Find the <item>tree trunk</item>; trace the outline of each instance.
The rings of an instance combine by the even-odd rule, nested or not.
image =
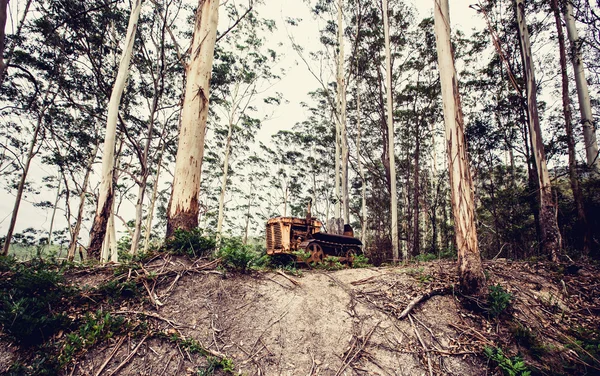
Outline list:
[[[579,38],[573,14],[573,8],[571,0],[566,0],[565,17],[567,28],[567,32],[571,47],[571,51],[572,63],[575,75],[576,86],[579,100],[579,105],[581,116],[587,163],[588,167],[592,167],[596,174],[600,172],[600,159],[598,156],[598,147],[596,137],[596,133],[588,87],[585,75],[581,49],[583,41]]]
[[[420,158],[420,138],[419,125],[420,119],[418,119],[416,123],[415,132],[415,140],[416,144],[415,149],[414,174],[413,212],[413,255],[416,256],[420,254],[420,219],[419,210],[420,212],[419,203],[420,197],[419,176],[420,172],[419,168]]]
[[[52,245],[52,239],[54,223],[57,208],[59,199],[60,199],[61,187],[62,179],[59,178],[58,181],[57,193],[56,196],[52,212],[50,224],[48,234],[48,239],[47,243],[49,246]]]
[[[154,95],[151,109],[150,120],[147,129],[147,138],[142,157],[144,159],[139,162],[142,164],[141,179],[137,182],[138,186],[138,197],[135,208],[136,212],[134,228],[134,234],[131,241],[130,252],[131,255],[136,255],[138,250],[139,242],[141,235],[141,226],[143,214],[143,205],[149,172],[149,152],[152,141],[152,138],[157,109],[160,95],[158,87],[155,80],[154,91]],[[157,72],[157,76],[161,74],[161,72]]]
[[[13,55],[14,49],[17,43],[13,42],[5,55],[4,50],[6,49],[5,28],[8,6],[9,0],[0,0],[0,24],[1,31],[2,49],[0,52],[0,59],[3,59],[0,63],[0,86],[1,86],[6,76],[6,70],[9,63]],[[21,34],[25,21],[25,20],[30,8],[30,6],[33,0],[28,0],[26,1],[22,17],[20,21],[14,34],[14,38],[18,38]],[[5,56],[7,57],[6,61],[2,58]]]
[[[10,244],[16,223],[27,176],[28,174],[31,162],[34,156],[34,149],[37,143],[37,139],[42,126],[42,122],[44,109],[38,116],[37,122],[32,139],[30,143],[23,171],[19,182],[13,210],[10,223],[4,243],[2,253],[4,256],[8,255]]]
[[[105,236],[107,223],[112,209],[113,193],[113,173],[115,160],[116,130],[119,108],[121,99],[126,83],[129,72],[129,68],[141,6],[141,0],[133,0],[125,41],[125,45],[122,54],[117,75],[111,95],[108,107],[107,123],[104,143],[102,163],[101,182],[96,214],[90,237],[90,244],[88,248],[88,257],[98,259]]]
[[[186,69],[186,86],[181,118],[181,124],[172,192],[167,213],[167,238],[171,237],[176,229],[190,230],[198,226],[199,205],[198,201],[200,189],[201,170],[204,151],[204,142],[209,102],[209,93],[218,21],[219,0],[199,0],[195,18],[195,25],[191,48],[191,60]]]
[[[363,245],[363,249],[367,249],[366,239],[367,223],[368,219],[367,215],[366,194],[366,178],[364,168],[362,164],[361,153],[361,113],[360,115],[361,108],[361,104],[359,88],[360,82],[357,75],[356,90],[356,98],[357,106],[356,104],[357,122],[357,132],[356,147],[358,171],[361,181],[361,241]],[[357,74],[358,72],[358,66],[357,68]]]
[[[560,234],[555,214],[556,209],[553,202],[552,189],[546,162],[546,159],[539,120],[537,105],[535,75],[528,30],[525,20],[524,5],[523,0],[516,0],[516,5],[517,19],[523,64],[527,86],[527,103],[529,118],[529,131],[532,147],[532,152],[534,156],[538,178],[540,196],[540,210],[539,214],[542,240],[542,248],[543,252],[550,256],[553,261],[558,261],[560,249]]]
[[[3,74],[6,68],[4,60],[5,40],[5,27],[7,18],[8,8],[8,0],[0,0],[0,75],[4,75]]]
[[[346,95],[346,87],[344,73],[344,39],[343,16],[343,0],[338,0],[338,44],[339,48],[338,57],[337,77],[338,93],[338,102],[340,122],[341,154],[341,199],[343,207],[343,216],[344,224],[350,224],[348,177],[348,167],[349,153],[347,131]]]
[[[248,204],[245,221],[245,227],[243,240],[243,244],[246,245],[247,243],[248,238],[249,228],[251,213],[251,209],[253,201],[253,191],[254,185],[251,177],[250,180],[250,190],[248,198]]]
[[[153,192],[147,217],[144,248],[144,252],[147,253],[149,249],[150,240],[151,234],[154,209],[157,197],[159,180],[160,180],[160,172],[162,165],[162,158],[164,150],[165,145],[163,141],[161,147],[158,162],[156,174],[154,182]]]
[[[68,261],[73,261],[78,244],[78,236],[80,232],[82,222],[84,213],[86,197],[86,192],[93,166],[94,161],[98,150],[98,145],[96,144],[93,151],[90,155],[87,165],[83,183],[81,189],[80,197],[80,201],[76,221],[74,228],[71,233],[71,238],[68,252],[67,257]]]
[[[391,66],[391,55],[389,31],[388,8],[388,0],[383,0],[383,13],[384,27],[385,49],[386,81],[387,90],[386,91],[387,115],[388,137],[389,170],[390,178],[390,193],[391,229],[391,233],[393,262],[397,262],[399,258],[398,235],[398,215],[397,200],[396,177],[395,157],[394,136],[393,113],[393,102],[392,98],[393,92]],[[407,255],[402,255],[406,259]]]
[[[475,221],[473,185],[468,160],[467,148],[464,135],[464,123],[458,87],[458,83],[450,37],[450,24],[448,0],[434,0],[435,29],[444,113],[447,153],[451,192],[451,200],[454,218],[455,233],[458,256],[459,274],[461,287],[466,293],[474,295],[482,295],[485,290],[485,282],[478,245]]]
[[[224,204],[227,185],[228,174],[229,168],[229,159],[231,146],[231,142],[233,129],[233,119],[231,116],[230,118],[227,137],[224,151],[223,172],[220,194],[219,199],[219,204],[217,225],[216,234],[217,238],[217,242],[219,242],[221,238],[222,227],[224,219]]]
[[[569,83],[567,69],[567,62],[564,33],[563,31],[558,0],[551,0],[551,6],[554,14],[558,38],[561,71],[562,93],[563,111],[565,119],[565,127],[567,138],[569,165],[569,176],[574,199],[576,205],[579,224],[579,228],[583,231],[583,252],[585,255],[589,254],[591,243],[591,233],[588,225],[584,207],[582,194],[580,189],[576,167],[575,142],[573,132],[570,98],[569,95]]]

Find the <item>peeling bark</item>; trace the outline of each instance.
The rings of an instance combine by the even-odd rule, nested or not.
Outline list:
[[[485,282],[478,245],[475,221],[473,184],[469,167],[468,157],[464,134],[464,123],[458,87],[458,83],[450,37],[450,29],[449,8],[447,0],[434,0],[434,12],[435,28],[445,124],[446,145],[451,192],[451,201],[453,213],[458,257],[460,284],[465,293],[476,295],[482,295],[485,291]]]
[[[167,215],[167,238],[172,236],[176,229],[190,230],[198,226],[200,181],[209,101],[209,84],[211,76],[218,20],[219,0],[199,0],[195,18],[195,25],[191,48],[191,60],[186,69],[186,86],[181,118],[181,122],[172,193],[169,204]]]

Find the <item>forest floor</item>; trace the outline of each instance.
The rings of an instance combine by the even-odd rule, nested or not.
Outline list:
[[[69,308],[69,317],[82,317],[87,312],[98,312],[120,318],[109,334],[67,352],[67,344],[74,344],[72,337],[56,348],[63,360],[66,352],[70,355],[62,370],[65,375],[180,375],[188,374],[305,375],[527,375],[526,370],[543,375],[600,374],[600,268],[589,265],[567,267],[544,263],[513,262],[502,260],[483,262],[491,293],[487,301],[478,301],[455,291],[457,269],[455,261],[441,260],[396,267],[376,267],[332,271],[302,269],[296,276],[275,270],[254,271],[245,275],[214,268],[219,261],[191,260],[184,257],[161,256],[135,267],[119,266],[74,269],[65,273],[66,283],[81,287],[80,305]],[[0,335],[0,373],[16,362],[27,363],[27,359],[12,342]],[[109,327],[109,316],[101,316],[92,327]],[[53,335],[57,342],[66,335],[62,331]],[[404,311],[409,306],[413,307],[407,315]]]

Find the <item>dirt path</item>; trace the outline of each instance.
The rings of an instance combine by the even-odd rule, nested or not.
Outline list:
[[[575,307],[595,306],[598,294],[582,294],[596,274],[563,275],[561,283],[545,266],[505,262],[486,263],[489,284],[500,284],[514,295],[513,307],[502,322],[465,309],[451,288],[456,282],[456,267],[453,261],[437,261],[398,268],[371,268],[334,271],[304,270],[299,277],[285,276],[278,272],[257,272],[248,276],[208,271],[184,274],[180,278],[172,276],[157,286],[155,292],[162,305],[124,308],[152,313],[157,330],[193,339],[213,353],[231,360],[237,372],[246,375],[494,375],[494,369],[482,355],[484,347],[501,347],[513,354],[524,351],[512,331],[516,325],[531,331],[540,343],[552,350],[545,358],[526,358],[528,363],[542,365],[548,358],[577,363],[576,354],[556,340],[577,322],[599,319],[592,313]],[[166,375],[195,374],[197,369],[210,369],[205,356],[191,354],[168,341],[152,337],[139,347],[117,374],[122,375]],[[114,347],[114,343],[91,352],[81,360],[74,374],[94,374]],[[130,340],[117,351],[106,367],[106,375],[125,359],[139,343],[139,338]],[[419,305],[405,319],[399,319],[400,314],[415,297],[443,288],[445,293],[431,298]]]

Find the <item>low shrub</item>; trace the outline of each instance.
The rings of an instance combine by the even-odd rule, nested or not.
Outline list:
[[[488,358],[495,363],[505,376],[530,376],[531,374],[526,364],[520,356],[515,356],[510,358],[506,356],[500,348],[485,347],[484,351],[484,355]]]
[[[261,259],[266,263],[266,258],[263,258],[255,251],[254,247],[248,245],[244,245],[242,241],[238,238],[223,238],[216,256],[221,258],[224,266],[227,268],[242,272],[247,272],[252,266],[256,266]]]
[[[30,346],[40,344],[53,335],[68,326],[70,321],[65,314],[61,312],[61,308],[66,298],[74,294],[74,289],[64,283],[62,274],[56,265],[53,265],[37,259],[24,263],[18,262],[14,257],[0,257],[0,264],[0,306],[0,325],[5,333],[22,346]]]
[[[172,237],[166,240],[164,248],[167,252],[178,255],[185,255],[196,258],[209,256],[214,251],[216,242],[213,236],[204,236],[200,229],[197,228],[189,231],[185,231],[180,229],[176,230]]]
[[[510,307],[513,295],[505,290],[500,284],[489,286],[489,291],[487,299],[487,310],[488,314],[492,317],[499,317],[503,313]]]
[[[352,267],[355,268],[361,268],[370,267],[373,265],[369,264],[369,258],[362,254],[361,254],[354,256],[352,263]]]

